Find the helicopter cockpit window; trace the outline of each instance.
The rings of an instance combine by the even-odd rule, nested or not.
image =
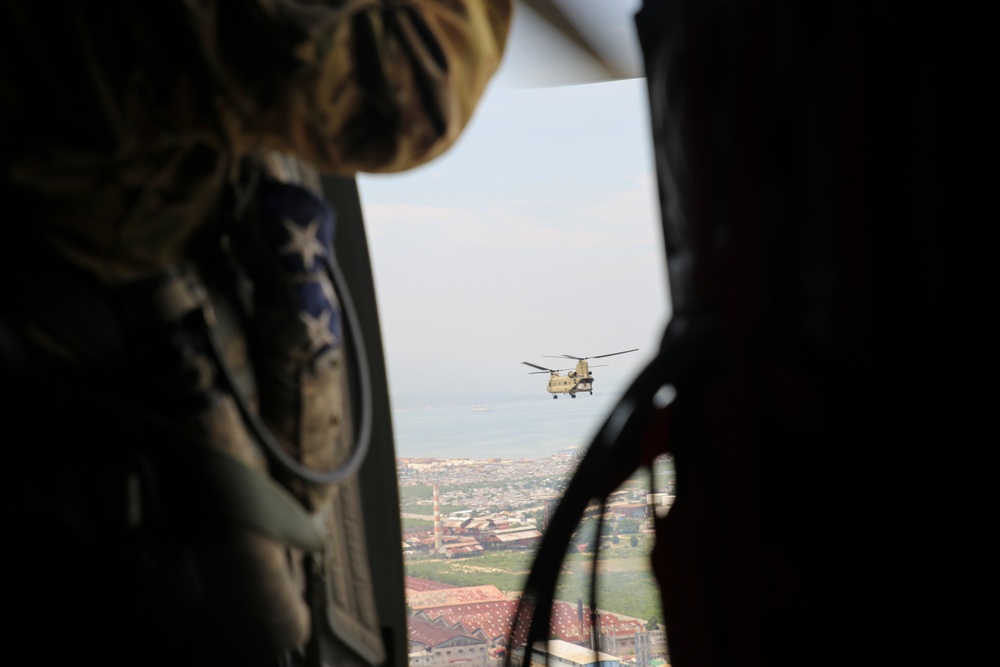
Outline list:
[[[651,358],[670,314],[644,80],[635,78],[587,84],[601,75],[566,44],[541,52],[539,44],[558,44],[558,36],[523,10],[516,17],[505,62],[458,145],[438,160],[405,175],[359,177],[381,319],[395,433],[409,614],[451,627],[482,628],[489,636],[484,654],[493,666],[504,656],[506,631],[533,553],[579,456],[633,375]],[[588,604],[589,570],[594,550],[598,549],[598,609],[610,628],[599,637],[600,650],[636,667],[646,667],[667,658],[658,591],[647,561],[653,540],[652,517],[673,499],[670,461],[660,461],[653,479],[630,479],[607,505],[601,539],[596,537],[597,507],[579,525],[559,586],[555,614],[563,621],[551,638],[589,646],[589,628],[578,621]],[[572,3],[597,9],[603,29],[633,40],[632,19],[638,0]],[[552,71],[537,66],[537,61],[563,62]]]

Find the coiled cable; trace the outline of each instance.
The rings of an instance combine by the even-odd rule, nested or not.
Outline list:
[[[588,504],[596,498],[603,504],[614,488],[608,488],[611,480],[626,478],[638,469],[642,463],[641,433],[656,408],[654,397],[663,386],[684,384],[696,369],[705,369],[704,359],[713,342],[717,327],[711,315],[693,314],[675,316],[667,328],[657,355],[635,378],[598,431],[570,481],[537,551],[511,624],[506,663],[510,666],[515,639],[527,624],[525,643],[525,661],[529,660],[533,645],[548,637],[558,576],[573,533]],[[591,621],[592,633],[596,631],[595,603],[596,585],[592,580],[590,593],[592,598]]]
[[[366,457],[370,447],[373,420],[372,401],[372,385],[367,353],[358,316],[344,276],[329,247],[325,258],[321,261],[338,297],[343,315],[346,320],[349,340],[347,345],[354,360],[360,397],[360,414],[351,454],[347,461],[340,467],[329,471],[319,471],[308,468],[292,457],[276,439],[262,419],[239,389],[233,372],[226,361],[221,343],[211,326],[204,327],[211,352],[227,387],[231,391],[243,419],[270,459],[285,472],[307,483],[318,486],[325,486],[338,483],[356,474]]]

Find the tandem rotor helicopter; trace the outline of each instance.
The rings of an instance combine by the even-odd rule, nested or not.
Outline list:
[[[553,394],[553,399],[557,399],[559,393],[568,394],[574,399],[579,392],[588,392],[593,395],[593,377],[588,364],[588,359],[596,359],[634,352],[638,350],[638,348],[629,350],[607,354],[588,357],[579,357],[572,355],[561,355],[557,356],[543,355],[552,358],[560,358],[577,359],[576,369],[550,369],[528,362],[521,362],[524,364],[540,370],[528,373],[533,374],[549,373],[550,377],[547,387],[547,391]],[[559,375],[563,371],[568,371],[566,375]]]

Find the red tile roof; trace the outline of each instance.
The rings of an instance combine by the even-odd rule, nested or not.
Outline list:
[[[479,553],[484,551],[484,547],[477,542],[473,543],[464,543],[453,545],[445,545],[445,550],[448,554],[455,555],[461,555],[475,553]]]
[[[468,635],[458,630],[410,616],[407,621],[409,641],[421,644],[428,650],[459,637],[465,637],[477,644],[485,643],[482,639]]]
[[[456,586],[449,584],[430,580],[407,576],[404,585],[407,592],[423,592],[435,590],[441,590],[455,588]]]
[[[492,641],[508,635],[517,604],[516,600],[501,601],[459,605],[424,610],[431,619],[441,618],[449,625],[460,623],[471,632],[481,628]],[[553,605],[550,632],[552,637],[575,643],[589,640],[590,634],[589,616],[590,612],[588,605],[583,608],[583,623],[581,628],[576,605],[568,602],[558,601]],[[630,636],[644,627],[641,622],[620,618],[604,611],[598,618],[600,635],[621,637]],[[527,629],[522,623],[515,638],[515,644],[524,642]]]
[[[414,609],[425,609],[494,601],[506,599],[504,595],[495,585],[484,585],[471,587],[455,588],[444,590],[433,590],[414,594],[409,596],[407,602]]]

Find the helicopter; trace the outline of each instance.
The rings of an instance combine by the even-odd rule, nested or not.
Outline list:
[[[539,374],[547,372],[551,375],[546,390],[553,395],[553,399],[557,399],[559,393],[568,394],[574,399],[579,392],[588,392],[592,395],[593,377],[588,364],[588,360],[624,354],[637,351],[637,348],[629,350],[607,354],[588,357],[579,357],[572,355],[561,355],[557,356],[545,355],[550,358],[562,358],[577,359],[576,369],[551,369],[527,362],[521,363],[539,369],[528,374]],[[559,375],[564,371],[568,371],[566,375]]]

